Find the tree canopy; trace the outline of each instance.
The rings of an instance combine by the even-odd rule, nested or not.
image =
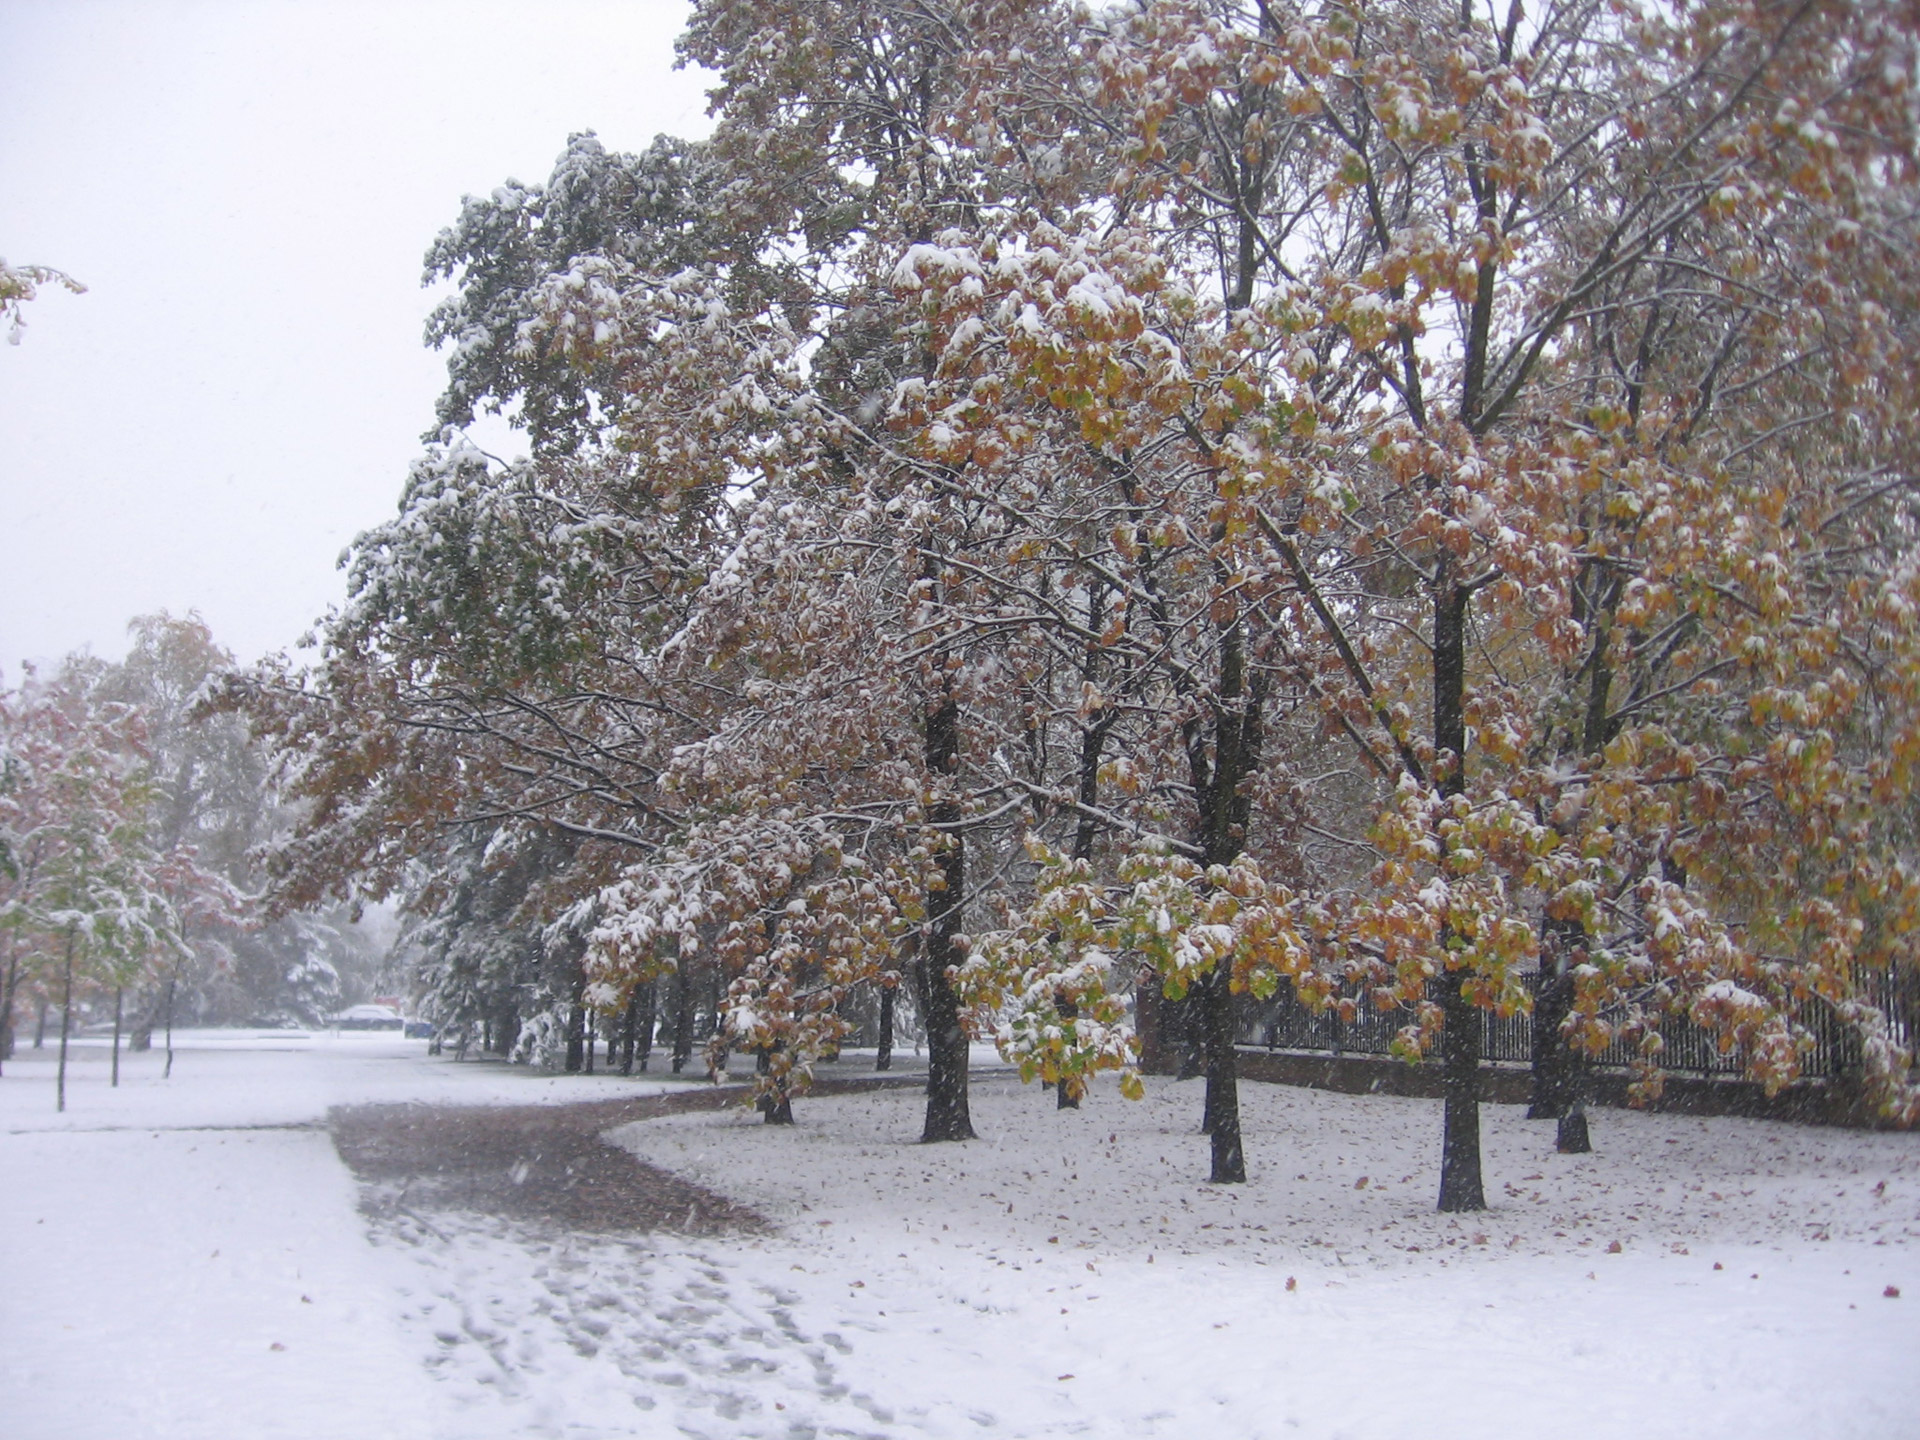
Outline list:
[[[929,1030],[929,1140],[966,1136],[965,1037],[974,1032],[1073,1096],[1103,1069],[1132,1084],[1136,1000],[1163,1005],[1204,1052],[1213,1179],[1245,1177],[1233,1087],[1237,1004],[1285,986],[1315,1007],[1395,1013],[1408,1059],[1440,1048],[1449,1079],[1442,1208],[1482,1205],[1474,1082],[1481,1011],[1539,1010],[1571,1057],[1628,1041],[1657,1092],[1663,1016],[1707,1026],[1771,1089],[1798,1075],[1810,1002],[1856,1030],[1864,1084],[1889,1113],[1914,1115],[1908,1060],[1858,982],[1912,963],[1920,907],[1911,794],[1920,741],[1920,552],[1916,552],[1916,17],[1901,3],[1280,4],[1158,0],[1095,11],[1067,3],[702,0],[681,49],[717,74],[712,138],[619,157],[575,135],[548,182],[468,201],[427,262],[456,286],[428,329],[449,351],[449,386],[394,518],[361,537],[316,669],[254,676],[249,703],[278,737],[305,819],[278,861],[286,895],[408,892],[426,914],[459,900],[442,876],[456,852],[517,875],[509,918],[578,975],[554,1002],[618,1010],[634,987],[708,957],[730,983],[723,1042],[756,1050],[782,1098],[844,1034],[850,994],[903,985]],[[481,409],[505,412],[528,433],[529,457],[502,465],[456,434]]]

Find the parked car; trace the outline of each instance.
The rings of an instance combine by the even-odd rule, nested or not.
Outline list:
[[[331,1023],[336,1029],[370,1031],[405,1031],[407,1024],[399,1012],[385,1005],[371,1004],[359,1004],[348,1008],[332,1017]]]

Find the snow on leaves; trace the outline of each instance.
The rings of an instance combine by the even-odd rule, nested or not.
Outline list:
[[[533,906],[581,921],[589,1004],[604,1010],[697,954],[727,975],[727,1042],[752,1046],[783,1093],[842,1035],[847,997],[883,985],[930,1000],[948,979],[1022,1072],[1079,1091],[1096,1072],[1132,1073],[1134,992],[1294,993],[1318,1008],[1394,1013],[1409,1059],[1566,981],[1565,1039],[1589,1051],[1636,1044],[1651,1093],[1667,1018],[1705,1025],[1768,1087],[1791,1083],[1809,1046],[1794,1007],[1819,1004],[1858,1030],[1874,1095],[1911,1112],[1905,1054],[1859,1000],[1862,976],[1913,965],[1920,895],[1907,811],[1920,744],[1920,595],[1909,472],[1918,384],[1911,47],[1894,11],[1582,5],[1547,24],[1391,6],[1358,12],[1149,3],[1097,16],[1068,6],[763,5],[699,4],[683,50],[721,75],[713,141],[622,158],[576,136],[550,182],[471,203],[429,262],[463,287],[434,323],[455,348],[443,418],[520,403],[536,459],[504,470],[452,442],[422,460],[397,520],[362,541],[310,717],[314,868],[373,866],[391,880],[450,822],[553,830],[578,845]],[[382,717],[357,740],[331,701]]]

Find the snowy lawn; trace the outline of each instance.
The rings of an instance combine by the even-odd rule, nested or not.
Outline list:
[[[1920,1138],[1596,1111],[1596,1156],[1554,1155],[1551,1126],[1487,1106],[1488,1214],[1434,1216],[1437,1103],[1244,1086],[1251,1183],[1206,1186],[1198,1085],[1153,1080],[1139,1105],[1100,1090],[1076,1113],[1004,1078],[975,1080],[976,1142],[918,1147],[921,1098],[909,1089],[799,1102],[791,1130],[737,1111],[645,1121],[615,1133],[638,1157],[759,1209],[773,1234],[583,1234],[511,1218],[403,1207],[368,1215],[320,1123],[329,1104],[391,1101],[525,1105],[651,1093],[685,1082],[548,1077],[424,1057],[424,1044],[379,1035],[262,1040],[191,1036],[168,1083],[155,1056],[132,1057],[121,1091],[107,1090],[100,1049],[83,1048],[65,1117],[53,1115],[50,1063],[27,1051],[0,1078],[0,1433],[51,1440],[121,1437],[410,1437],[821,1436],[1618,1436],[1920,1436]]]
[[[919,1097],[902,1092],[804,1102],[790,1131],[737,1114],[684,1116],[623,1128],[616,1137],[646,1160],[754,1205],[786,1228],[782,1240],[744,1242],[713,1261],[733,1293],[755,1286],[784,1290],[799,1330],[839,1340],[832,1368],[895,1418],[878,1433],[1290,1436],[1913,1436],[1920,1427],[1920,1136],[1813,1130],[1742,1121],[1597,1112],[1595,1155],[1557,1156],[1551,1123],[1525,1122],[1518,1107],[1486,1107],[1486,1164],[1493,1209],[1471,1218],[1436,1215],[1439,1102],[1243,1086],[1252,1182],[1232,1188],[1206,1185],[1199,1085],[1154,1081],[1139,1105],[1101,1091],[1080,1112],[1054,1113],[1049,1095],[1000,1079],[974,1087],[976,1142],[918,1147]]]

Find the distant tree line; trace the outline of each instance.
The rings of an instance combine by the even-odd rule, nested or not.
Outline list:
[[[200,700],[235,663],[196,616],[177,619],[163,613],[131,622],[129,652],[118,664],[76,654],[47,674],[29,669],[14,687],[0,689],[0,1063],[12,1056],[25,1029],[36,1047],[47,1043],[50,1012],[63,1046],[76,1025],[113,1022],[116,1082],[120,1035],[139,1050],[172,1025],[319,1025],[350,1000],[366,998],[385,956],[344,904],[271,916],[259,902],[265,884],[254,852],[294,823],[270,782],[268,757],[240,717],[200,708]]]

